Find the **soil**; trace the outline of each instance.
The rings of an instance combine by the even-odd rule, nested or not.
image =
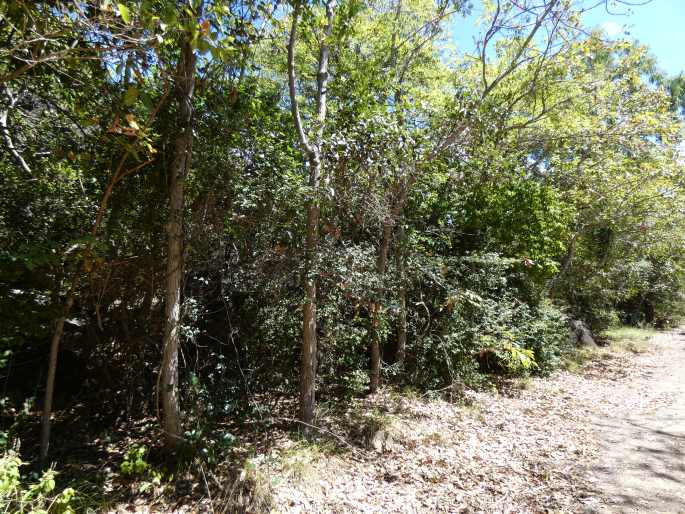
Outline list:
[[[679,331],[659,335],[652,343],[655,350],[639,359],[641,374],[623,383],[613,393],[615,409],[593,419],[600,442],[599,460],[590,470],[607,503],[602,512],[631,513],[685,513],[685,335]]]
[[[387,392],[355,403],[341,419],[340,413],[320,416],[319,425],[358,446],[346,425],[364,424],[364,412],[383,419],[382,437],[373,436],[369,449],[311,456],[287,439],[262,459],[260,467],[274,482],[275,512],[288,513],[545,513],[685,513],[685,379],[685,336],[678,331],[657,335],[645,353],[602,349],[580,372],[558,372],[549,377],[513,383],[494,392],[466,393],[466,404],[394,395]]]

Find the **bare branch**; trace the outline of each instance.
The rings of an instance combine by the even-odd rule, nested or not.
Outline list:
[[[292,16],[292,21],[288,45],[288,81],[291,109],[292,114],[300,143],[307,154],[311,156],[314,151],[303,128],[302,121],[297,98],[296,83],[295,58],[295,47],[297,39],[297,31],[301,10],[301,4],[298,0],[295,4]]]
[[[333,24],[333,14],[332,1],[326,2],[326,15],[327,23],[324,32],[324,38],[321,44],[320,49],[319,62],[317,76],[317,134],[316,141],[317,151],[320,151],[327,109],[327,91],[329,75],[328,68],[330,50],[329,49],[330,38],[332,34]]]
[[[535,36],[552,10],[558,3],[559,0],[550,0],[544,11],[538,16],[533,24],[532,28],[524,41],[520,46],[504,71],[499,74],[489,85],[485,86],[482,96],[484,98],[503,80],[514,71],[522,64],[521,58]],[[485,43],[481,54],[483,61],[483,67],[485,67]],[[494,20],[488,33],[494,28]]]
[[[3,85],[2,90],[8,101],[9,107],[0,111],[0,132],[2,132],[3,139],[8,150],[18,166],[29,176],[33,176],[32,170],[22,156],[15,146],[11,136],[8,124],[8,117],[11,109],[16,105],[17,99],[13,96],[8,88]]]

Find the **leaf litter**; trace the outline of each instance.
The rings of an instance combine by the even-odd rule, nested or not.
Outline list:
[[[260,460],[260,468],[271,479],[275,513],[464,513],[595,512],[604,500],[587,468],[599,459],[598,434],[591,420],[629,408],[646,408],[650,402],[663,401],[633,386],[637,378],[651,374],[658,361],[658,354],[635,354],[601,350],[577,373],[558,371],[547,377],[535,377],[522,382],[511,381],[496,390],[486,392],[466,391],[461,402],[403,396],[387,389],[372,397],[354,400],[345,414],[325,413],[316,421],[322,429],[354,440],[355,434],[364,431],[353,422],[363,423],[364,413],[379,413],[384,420],[377,432],[387,433],[382,441],[353,452],[337,446],[339,451],[319,451],[302,463],[308,473],[292,473],[284,456],[307,446],[284,437]],[[363,414],[351,417],[350,411]]]

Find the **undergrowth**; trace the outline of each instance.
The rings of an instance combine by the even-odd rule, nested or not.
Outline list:
[[[626,326],[622,326],[609,329],[605,331],[604,336],[609,340],[611,349],[615,351],[626,351],[634,353],[644,353],[649,350],[649,342],[651,338],[658,334],[657,330],[647,327],[643,328]]]

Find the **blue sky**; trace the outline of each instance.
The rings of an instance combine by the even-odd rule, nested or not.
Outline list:
[[[657,59],[660,68],[672,75],[685,71],[685,0],[653,0],[645,5],[626,6],[621,4],[615,5],[614,0],[608,0],[611,14],[607,10],[603,4],[584,14],[584,24],[590,28],[600,26],[612,37],[626,37],[635,39],[648,46]],[[474,13],[465,19],[457,17],[450,27],[453,39],[463,51],[473,51],[473,38],[480,31],[474,24],[481,12],[479,6],[480,2],[474,1]],[[596,4],[598,0],[586,0],[586,5]],[[625,0],[629,3],[640,3],[645,0]]]
[[[624,15],[610,15],[603,6],[585,14],[586,23],[591,26],[602,26],[611,36],[621,36],[625,28],[631,34],[627,37],[635,38],[642,43],[648,45],[658,61],[660,67],[670,74],[676,74],[685,71],[685,0],[653,0],[645,5],[636,5],[628,8],[620,5],[610,9],[611,11],[625,13]]]

